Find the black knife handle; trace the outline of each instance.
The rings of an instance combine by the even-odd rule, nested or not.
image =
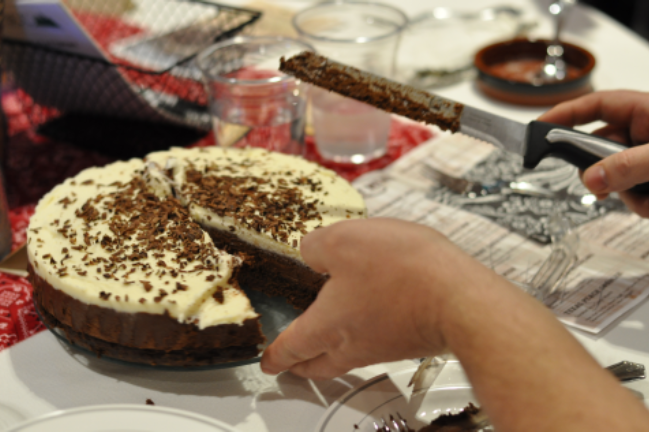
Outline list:
[[[532,121],[527,128],[526,139],[526,150],[524,158],[524,167],[531,169],[535,167],[546,157],[558,157],[583,170],[604,158],[629,148],[621,144],[598,136],[577,131],[568,127],[537,121]],[[649,194],[649,182],[637,185],[630,189],[633,192],[645,195]]]

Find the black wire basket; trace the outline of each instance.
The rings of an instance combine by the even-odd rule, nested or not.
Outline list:
[[[232,37],[249,29],[261,16],[261,12],[197,0],[148,0],[141,2],[145,7],[128,0],[64,0],[65,9],[81,30],[79,38],[90,46],[83,50],[77,48],[67,49],[64,44],[36,42],[32,39],[11,37],[11,12],[5,16],[5,34],[2,46],[3,67],[17,86],[37,104],[58,110],[61,114],[87,115],[156,123],[169,123],[184,127],[207,131],[212,127],[207,110],[207,97],[193,60],[198,53],[213,43]],[[43,15],[25,16],[21,13],[22,27],[55,27],[60,24]],[[126,5],[123,10],[115,11],[118,4]],[[97,52],[88,54],[88,50]]]

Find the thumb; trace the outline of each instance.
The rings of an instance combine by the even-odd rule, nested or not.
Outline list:
[[[317,306],[317,300],[310,307],[297,318],[283,331],[278,336],[274,342],[264,350],[261,360],[261,368],[264,373],[274,375],[289,369],[297,364],[310,360],[317,357],[325,352],[325,348],[321,341],[319,331],[321,327],[317,325],[319,320],[313,320],[314,310]]]
[[[649,181],[649,144],[645,144],[639,146],[633,147],[618,153],[614,154],[591,166],[584,173],[582,178],[585,185],[590,191],[596,194],[604,194],[612,192],[626,191],[636,185]]]

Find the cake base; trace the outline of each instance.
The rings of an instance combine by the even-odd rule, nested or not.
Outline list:
[[[43,310],[36,302],[36,310],[46,327],[62,336],[71,344],[96,354],[99,358],[104,357],[116,360],[153,366],[178,367],[193,367],[208,366],[251,359],[258,355],[259,350],[258,345],[237,347],[231,347],[224,349],[194,349],[171,351],[164,351],[148,349],[139,349],[122,346],[104,341],[75,331],[64,325],[50,314]]]
[[[288,303],[300,310],[305,310],[315,299],[319,291],[327,280],[328,276],[316,272],[306,265],[294,259],[259,248],[243,240],[229,232],[202,225],[203,229],[208,232],[217,248],[224,250],[233,255],[242,255],[244,259],[243,264],[238,273],[238,283],[242,288],[260,291],[269,296],[280,296],[286,298]]]
[[[29,278],[34,288],[35,307],[48,328],[61,330],[69,342],[101,356],[124,361],[159,366],[188,367],[213,365],[225,362],[239,361],[257,356],[260,352],[259,345],[264,343],[265,339],[261,333],[259,318],[244,321],[243,325],[227,324],[211,327],[201,330],[193,324],[182,324],[167,315],[156,315],[144,313],[125,313],[84,303],[53,287],[36,273],[30,265],[28,269],[30,274]]]

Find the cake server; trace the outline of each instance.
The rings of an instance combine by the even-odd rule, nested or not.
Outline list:
[[[491,143],[502,149],[522,156],[523,167],[530,169],[536,167],[544,158],[552,156],[562,159],[581,169],[585,168],[606,157],[622,151],[628,147],[610,140],[562,126],[538,121],[523,123],[488,112],[365,72],[309,52],[304,52],[287,59],[281,58],[280,70],[304,81],[371,105],[389,112],[438,126],[443,130],[462,133]],[[649,195],[649,182],[634,186],[631,191]]]

